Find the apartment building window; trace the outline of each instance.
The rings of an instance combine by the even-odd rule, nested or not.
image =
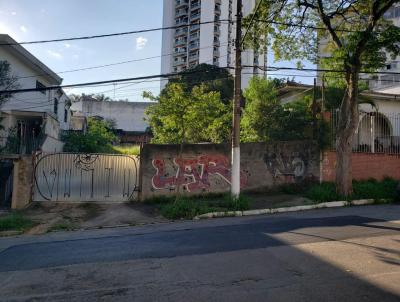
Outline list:
[[[68,121],[68,112],[67,108],[64,108],[64,123],[67,123]]]
[[[36,89],[43,89],[47,87],[42,83],[38,81],[36,81]],[[46,94],[46,92],[47,91],[43,90],[38,91],[43,94]]]
[[[58,104],[59,102],[57,98],[54,98],[53,109],[54,112],[57,116],[58,110]]]

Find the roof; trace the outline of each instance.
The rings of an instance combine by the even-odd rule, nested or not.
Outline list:
[[[39,73],[45,78],[53,85],[60,85],[63,79],[54,72],[22,46],[7,34],[0,34],[0,43],[5,44],[13,44],[9,45],[3,47],[11,52],[18,58],[30,66]]]

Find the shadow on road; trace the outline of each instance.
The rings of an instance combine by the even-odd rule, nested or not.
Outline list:
[[[294,219],[292,218],[268,219],[246,224],[209,227],[187,230],[162,232],[139,235],[129,235],[92,239],[63,241],[47,243],[28,244],[9,248],[0,254],[0,294],[4,297],[45,295],[45,288],[50,288],[55,301],[63,301],[64,294],[56,292],[64,287],[52,280],[53,267],[75,264],[85,265],[85,274],[93,279],[88,287],[84,284],[75,284],[68,287],[71,295],[94,302],[100,296],[123,288],[127,299],[146,297],[150,302],[153,293],[168,292],[170,301],[201,301],[205,300],[220,301],[211,298],[211,292],[222,290],[225,300],[238,301],[344,301],[399,301],[400,297],[395,294],[361,279],[357,276],[297,248],[298,244],[334,241],[343,241],[347,239],[391,235],[398,235],[400,230],[396,225],[378,220],[357,216]],[[149,259],[164,264],[158,269],[163,271],[159,278],[157,274],[142,274],[131,267],[145,265]],[[383,253],[389,253],[398,257],[398,251],[382,248],[375,251],[382,253],[379,259],[387,264],[400,264]],[[3,284],[1,280],[12,271],[24,277],[18,282]],[[67,266],[60,273],[69,274],[76,266]],[[137,289],[149,282],[153,285],[152,289]],[[35,272],[40,272],[42,280],[34,280]],[[104,263],[100,266],[89,265],[94,263]]]

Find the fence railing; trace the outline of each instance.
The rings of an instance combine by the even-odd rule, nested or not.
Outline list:
[[[353,137],[353,152],[381,153],[400,154],[400,113],[386,113],[374,111],[372,112],[360,112],[358,126]],[[339,120],[339,110],[334,110],[330,112],[330,132],[331,146],[334,151],[336,148],[336,138]]]

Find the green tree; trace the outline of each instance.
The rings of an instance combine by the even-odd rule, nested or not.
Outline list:
[[[154,136],[152,142],[157,143],[174,143],[179,144],[205,142],[220,142],[229,137],[229,130],[224,126],[226,123],[226,115],[229,114],[229,106],[223,104],[220,100],[220,93],[213,91],[206,92],[206,86],[194,86],[190,92],[186,91],[184,85],[175,83],[170,83],[158,97],[154,97],[151,93],[143,93],[145,97],[157,102],[153,105],[149,106],[146,112],[147,117]]]
[[[110,123],[107,121],[100,120],[96,118],[88,118],[88,128],[86,133],[74,132],[69,132],[64,136],[63,141],[65,142],[64,149],[65,152],[75,152],[98,153],[112,153],[112,143],[116,140],[116,136],[114,135],[113,130]]]
[[[233,98],[233,94],[234,82],[232,76],[227,69],[218,67],[218,66],[206,64],[199,64],[193,68],[189,69],[178,76],[170,79],[166,87],[171,84],[182,84],[185,92],[190,93],[196,85],[197,86],[202,85],[205,92],[216,91],[220,93],[220,97],[221,101],[225,104],[229,104]],[[167,91],[162,91],[161,94],[162,94]]]
[[[271,139],[271,135],[279,126],[276,122],[278,118],[282,113],[283,109],[277,97],[277,91],[273,82],[272,81],[257,77],[254,77],[250,79],[248,87],[243,92],[246,102],[241,121],[241,140],[244,142],[250,142],[267,141]]]
[[[385,13],[397,0],[295,0],[266,0],[261,3],[260,8],[256,13],[255,19],[259,21],[251,30],[247,44],[264,44],[268,42],[264,38],[266,32],[273,37],[272,47],[276,59],[297,60],[307,59],[317,63],[318,46],[317,39],[327,38],[327,44],[325,50],[331,55],[323,60],[323,66],[327,66],[344,71],[340,74],[335,73],[332,77],[341,77],[346,89],[340,105],[339,122],[336,140],[337,153],[338,157],[336,172],[336,182],[339,195],[350,195],[352,191],[352,168],[351,159],[353,136],[357,126],[359,117],[358,106],[359,83],[360,73],[366,71],[375,70],[383,66],[386,60],[385,50],[393,56],[400,54],[400,29],[391,22],[383,19]],[[283,25],[290,19],[291,26]],[[254,43],[254,37],[259,37],[258,42]],[[320,30],[315,30],[318,26]]]

